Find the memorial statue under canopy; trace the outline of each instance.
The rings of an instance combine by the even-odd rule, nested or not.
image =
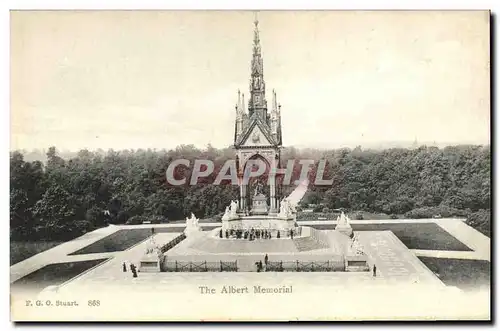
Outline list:
[[[256,187],[254,192],[254,196],[257,196],[258,194],[262,194],[262,184],[259,182],[257,182]]]

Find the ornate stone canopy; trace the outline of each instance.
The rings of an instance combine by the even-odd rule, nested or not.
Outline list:
[[[264,78],[263,62],[259,34],[258,19],[255,23],[251,68],[250,87],[250,99],[246,104],[244,96],[238,90],[238,101],[235,107],[236,114],[234,144],[238,162],[238,173],[241,179],[250,160],[261,160],[265,162],[268,172],[275,166],[279,167],[280,151],[282,146],[281,113],[281,107],[278,103],[275,91],[272,91],[272,101],[269,109],[266,98],[266,90]],[[279,209],[279,196],[282,189],[276,185],[275,177],[269,177],[269,197],[263,196],[253,195],[251,183],[240,181],[240,196],[239,213],[244,214],[250,209],[254,210],[256,206],[254,202],[259,202],[258,205],[265,205],[266,212],[277,213]],[[269,198],[269,208],[266,204]]]

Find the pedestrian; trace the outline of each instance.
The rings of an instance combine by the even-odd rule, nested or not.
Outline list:
[[[137,278],[137,273],[136,268],[134,264],[131,264],[130,268],[132,272],[133,276],[133,278]]]
[[[123,272],[127,272],[127,269],[126,264],[124,261],[122,267],[123,265]]]
[[[267,266],[268,262],[268,256],[266,253],[264,260],[265,265]]]
[[[374,263],[373,270],[373,277],[376,277],[376,273],[377,269],[375,264]]]

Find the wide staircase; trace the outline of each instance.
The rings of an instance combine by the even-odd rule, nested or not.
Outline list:
[[[300,227],[300,236],[294,236],[292,240],[290,237],[285,237],[285,231],[282,239],[257,239],[250,241],[247,239],[220,239],[209,236],[203,236],[192,242],[190,247],[203,252],[212,253],[258,253],[303,252],[321,249],[325,249],[330,247],[328,238],[323,232],[310,227]]]
[[[197,250],[210,253],[267,253],[290,252],[297,252],[296,247],[291,239],[257,239],[250,241],[247,239],[219,239],[207,237],[203,237],[198,240],[193,242],[190,247]]]
[[[324,235],[324,234],[317,230],[313,228],[309,227],[301,227],[302,236],[298,237],[294,237],[293,241],[296,247],[299,252],[330,248],[329,247],[328,240]]]

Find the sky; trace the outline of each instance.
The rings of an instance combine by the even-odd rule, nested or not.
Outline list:
[[[225,147],[233,144],[235,109],[238,88],[248,96],[252,49],[254,12],[246,11],[180,11],[26,11],[11,13],[11,143],[11,149],[42,149],[51,146],[66,150],[103,149],[173,148],[180,144]],[[484,11],[466,12],[436,12],[264,11],[258,13],[268,104],[271,105],[271,91],[275,88],[281,108],[284,146],[327,148],[415,141],[454,144],[468,143],[488,144],[490,140],[489,13]]]

